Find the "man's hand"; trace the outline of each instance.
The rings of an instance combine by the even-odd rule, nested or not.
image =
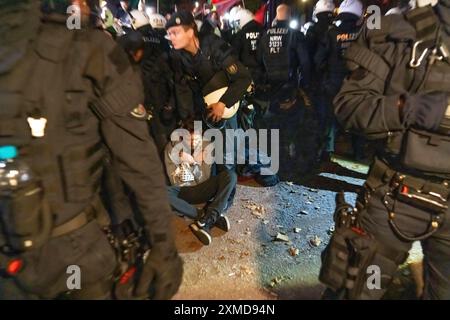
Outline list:
[[[137,282],[135,292],[134,294],[136,298],[146,298],[148,297],[153,300],[166,300],[172,298],[175,293],[177,292],[182,280],[183,272],[183,262],[175,249],[169,254],[157,248],[152,248],[143,268],[142,272]]]
[[[209,118],[215,122],[219,122],[222,118],[225,110],[226,105],[225,104],[221,102],[217,102],[217,103],[212,104],[207,107],[208,109],[208,118]]]

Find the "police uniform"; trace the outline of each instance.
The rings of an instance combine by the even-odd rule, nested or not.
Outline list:
[[[243,26],[233,37],[231,41],[231,45],[236,52],[239,59],[250,71],[253,80],[257,85],[263,82],[263,68],[257,56],[258,49],[261,36],[263,32],[263,27],[254,20],[252,20]]]
[[[265,32],[261,38],[258,56],[264,65],[266,76],[265,82],[271,85],[273,93],[284,84],[288,82],[305,87],[309,86],[310,76],[310,61],[306,46],[304,37],[302,33],[289,27],[289,21],[276,21],[274,25]]]
[[[311,59],[312,59],[317,51],[320,42],[325,36],[332,24],[333,18],[332,14],[324,12],[324,13],[317,15],[317,22],[313,23],[308,29],[305,36],[307,44]]]
[[[169,44],[160,31],[162,29],[154,29],[149,24],[136,30],[142,34],[144,42],[144,55],[140,64],[145,93],[145,103],[146,109],[150,111],[152,118],[150,122],[150,129],[158,149],[158,153],[161,155],[172,131],[174,130],[175,120],[173,89],[172,73],[168,61]]]
[[[323,127],[324,132],[327,136],[327,142],[325,147],[327,152],[334,152],[335,138],[334,118],[332,110],[332,101],[341,87],[344,80],[348,72],[343,55],[352,42],[356,40],[360,30],[358,23],[359,17],[350,13],[342,13],[337,16],[336,21],[340,21],[340,24],[334,26],[329,29],[326,35],[319,44],[317,51],[314,57],[314,63],[316,70],[316,74],[324,74],[321,85],[324,102],[319,104],[325,110],[321,110]]]
[[[150,274],[154,271],[160,275],[158,289],[167,285],[168,290],[156,289],[156,297],[169,298],[175,293],[181,281],[182,265],[175,248],[170,229],[170,212],[161,165],[157,159],[155,147],[148,134],[145,109],[137,106],[143,102],[141,82],[131,68],[124,52],[103,31],[86,29],[67,31],[65,16],[53,12],[45,16],[44,21],[24,40],[21,28],[10,30],[25,41],[19,42],[21,56],[15,51],[1,58],[0,93],[2,102],[0,132],[0,145],[16,145],[19,150],[19,158],[31,167],[44,191],[44,196],[33,204],[25,197],[18,203],[27,210],[11,213],[17,216],[17,228],[27,222],[25,212],[33,212],[25,206],[42,209],[39,214],[50,219],[51,231],[46,235],[36,226],[37,234],[21,234],[21,229],[9,230],[4,226],[10,226],[2,219],[0,266],[1,271],[0,298],[54,298],[64,295],[86,299],[97,298],[110,298],[117,265],[116,256],[102,229],[110,224],[99,200],[99,188],[105,152],[109,152],[117,174],[134,194],[137,206],[145,222],[143,227],[153,247],[138,283],[138,295],[144,296],[151,279]],[[20,1],[10,12],[6,6],[2,12],[13,21],[19,17],[39,17],[39,2]],[[73,264],[81,268],[81,290],[70,291],[67,285],[67,268]],[[31,120],[46,120],[43,137],[37,137],[31,124]],[[20,260],[24,265],[12,274],[7,274],[12,260]],[[4,211],[9,200],[2,195],[1,207]],[[7,48],[15,46],[17,38],[5,43]],[[23,237],[25,249],[12,244],[20,243]],[[12,64],[11,57],[17,58]]]
[[[203,105],[202,89],[217,72],[224,72],[228,79],[228,88],[220,100],[228,107],[232,106],[242,98],[251,83],[251,77],[247,69],[242,64],[232,53],[232,48],[224,41],[211,33],[200,38],[200,47],[198,52],[194,57],[186,51],[171,50],[171,63],[173,68],[175,80],[175,90],[179,115],[182,119],[192,116],[197,115],[197,120],[202,112],[200,109]]]
[[[306,23],[304,27],[306,30],[305,35],[308,47],[308,50],[312,59],[316,52],[319,44],[326,35],[328,30],[332,24],[334,17],[335,6],[333,1],[327,0],[318,0],[313,8],[312,19],[308,28]],[[314,74],[313,77],[318,75]]]
[[[270,87],[268,96],[269,106],[263,117],[261,126],[280,130],[280,162],[284,168],[280,174],[285,178],[295,176],[294,171],[298,173],[311,168],[301,159],[300,152],[295,153],[294,149],[300,151],[303,147],[311,156],[318,151],[309,149],[310,145],[301,147],[299,143],[303,140],[298,138],[301,131],[299,125],[302,121],[303,111],[303,99],[297,99],[297,103],[288,110],[281,110],[280,103],[283,99],[283,92],[287,91],[296,94],[301,85],[304,89],[309,85],[310,77],[310,61],[303,34],[299,31],[289,28],[289,21],[276,21],[274,25],[261,36],[258,55],[265,68],[265,83]],[[315,132],[311,132],[310,136],[315,136]]]
[[[412,10],[403,15],[391,15],[381,18],[382,30],[371,30],[364,28],[359,38],[345,54],[352,72],[335,99],[335,114],[344,128],[362,132],[370,139],[379,140],[383,145],[370,169],[364,193],[359,196],[354,214],[357,224],[350,223],[347,227],[338,227],[325,252],[321,274],[322,281],[344,298],[361,299],[378,299],[383,296],[398,266],[405,261],[413,241],[420,240],[424,254],[425,299],[450,299],[450,219],[449,202],[450,196],[449,181],[450,133],[448,101],[450,63],[447,52],[450,45],[450,1],[444,0],[433,8],[429,6]],[[381,287],[369,288],[366,284],[369,266],[378,266]],[[344,206],[345,215],[339,215],[341,219],[350,216]],[[345,249],[344,243],[350,244],[350,248]],[[437,47],[435,52],[429,47]],[[422,115],[418,110],[426,110]]]
[[[314,57],[319,47],[320,42],[327,36],[327,33],[332,24],[333,17],[331,12],[322,12],[317,15],[317,22],[310,27],[309,27],[305,36],[309,54],[314,65]],[[327,118],[329,118],[329,112],[327,112],[327,106],[323,94],[321,85],[323,81],[324,74],[321,72],[313,72],[311,78],[310,94],[314,105],[318,112],[319,118],[319,124],[322,134],[326,131]]]

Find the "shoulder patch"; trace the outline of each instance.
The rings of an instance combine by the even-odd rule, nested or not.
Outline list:
[[[141,119],[147,118],[147,112],[144,106],[140,104],[139,106],[135,108],[130,112],[132,116],[136,118]]]
[[[238,72],[238,68],[237,64],[234,63],[232,64],[226,68],[226,71],[231,75],[233,75],[237,73]]]

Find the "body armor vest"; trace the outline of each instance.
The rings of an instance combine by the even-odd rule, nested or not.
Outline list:
[[[83,65],[92,53],[87,40],[88,35],[86,31],[67,32],[64,27],[58,28],[51,24],[45,24],[40,26],[36,40],[28,46],[26,55],[10,70],[0,75],[0,145],[15,145],[19,151],[19,159],[26,162],[42,185],[45,201],[49,203],[52,216],[52,225],[56,227],[71,219],[87,208],[91,204],[98,193],[104,158],[98,120],[89,107],[88,103],[91,90],[89,80],[83,77]],[[45,119],[44,135],[40,137],[33,136],[32,120]]]

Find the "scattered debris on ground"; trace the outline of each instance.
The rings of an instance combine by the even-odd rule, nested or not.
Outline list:
[[[345,189],[342,184],[362,184],[363,180],[327,172],[327,176],[321,175],[318,184],[313,181],[305,185],[300,185],[296,181],[280,183],[276,186],[268,188],[242,185],[238,185],[237,193],[245,196],[237,197],[234,204],[227,213],[232,222],[230,231],[226,233],[216,228],[212,230],[213,243],[208,246],[202,246],[189,230],[188,224],[178,218],[173,218],[177,223],[177,245],[184,261],[184,276],[181,288],[175,299],[319,299],[324,288],[318,279],[321,262],[320,256],[321,250],[327,243],[335,230],[332,213],[335,206],[335,191]],[[417,296],[411,279],[422,275],[421,268],[401,269],[400,280],[394,282],[391,296],[385,296],[394,299]],[[350,203],[354,203],[357,194],[347,191],[346,200]]]
[[[299,249],[294,247],[290,247],[288,251],[291,256],[297,256],[299,253]]]
[[[314,237],[310,239],[310,244],[315,247],[321,246],[320,245],[322,241],[321,238],[316,235],[315,237],[314,235]]]
[[[274,288],[279,285],[283,282],[284,282],[291,279],[291,277],[282,275],[284,276],[278,276],[274,278],[270,281],[269,286],[270,288]]]
[[[251,210],[251,214],[257,217],[262,219],[266,214],[266,211],[264,206],[263,205],[259,205],[250,200],[247,200],[247,203],[243,205],[243,207]]]
[[[278,232],[274,239],[274,241],[288,242],[290,241],[288,236],[284,234]]]

